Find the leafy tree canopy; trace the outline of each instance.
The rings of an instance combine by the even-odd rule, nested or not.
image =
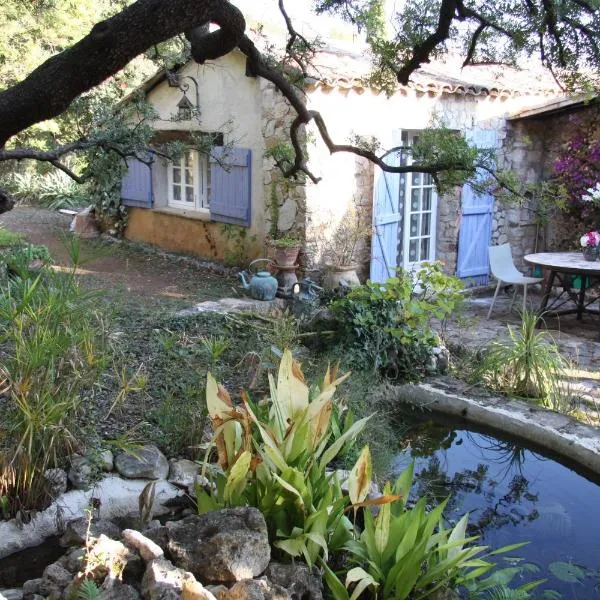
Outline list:
[[[107,151],[121,159],[132,154],[139,156],[150,139],[152,115],[148,108],[139,111],[139,121],[145,125],[131,135],[122,116],[115,116],[114,105],[154,67],[151,61],[170,68],[190,57],[199,63],[218,58],[238,48],[246,55],[248,73],[270,80],[289,101],[297,115],[290,129],[291,153],[282,168],[287,177],[303,174],[317,181],[308,168],[301,139],[306,126],[312,123],[331,152],[351,152],[369,159],[387,171],[422,171],[432,173],[441,187],[471,176],[477,166],[489,164],[489,158],[471,150],[463,139],[443,129],[426,136],[430,148],[419,148],[414,164],[391,168],[384,160],[389,150],[359,139],[346,143],[332,139],[319,112],[308,108],[301,87],[318,42],[304,38],[296,29],[283,0],[277,2],[288,40],[283,53],[259,51],[257,40],[261,32],[250,31],[243,13],[227,0],[5,0],[0,9],[0,22],[4,36],[0,43],[0,142],[0,161],[29,158],[44,161],[83,181],[91,175],[89,155]],[[597,93],[600,58],[600,0],[406,0],[388,21],[382,0],[314,0],[305,4],[318,15],[336,14],[363,33],[371,49],[373,68],[370,81],[390,94],[398,84],[406,84],[421,65],[450,53],[461,55],[464,65],[521,64],[537,57],[567,91]],[[260,47],[270,47],[268,41],[261,40]]]

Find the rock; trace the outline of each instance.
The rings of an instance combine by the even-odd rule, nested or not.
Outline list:
[[[144,571],[144,566],[140,556],[121,542],[116,540],[110,539],[104,535],[100,535],[98,539],[91,548],[88,553],[88,565],[95,565],[94,575],[106,575],[110,578],[115,579],[122,579],[127,582],[136,580],[141,578]]]
[[[165,533],[168,540],[166,546],[167,553],[176,565],[190,571],[201,580],[207,582],[232,582],[255,577],[261,574],[267,567],[270,559],[270,549],[264,516],[256,509],[251,507],[245,508],[239,507],[186,517],[180,521],[167,523]]]
[[[63,590],[71,583],[72,575],[67,569],[53,562],[44,569],[41,582],[40,582],[38,590],[41,595],[48,596],[52,598],[59,598]]]
[[[257,580],[250,579],[238,582],[231,588],[225,591],[219,592],[217,596],[217,600],[291,600],[292,597],[285,588],[271,582],[264,577]]]
[[[84,548],[77,547],[70,552],[66,555],[66,562],[64,565],[71,573],[75,574],[82,569],[84,562],[85,552]]]
[[[147,445],[130,452],[119,452],[115,458],[115,468],[121,476],[132,479],[165,479],[169,472],[169,465],[167,459],[157,447],[153,445]]]
[[[40,589],[40,586],[42,582],[42,578],[36,578],[38,579],[29,580],[24,583],[22,589],[24,598],[28,598],[31,597],[39,593]]]
[[[71,458],[71,466],[68,473],[68,478],[73,488],[80,490],[86,490],[90,485],[92,477],[92,467],[89,461],[85,457],[78,455],[73,455]]]
[[[144,600],[181,600],[184,587],[194,587],[193,584],[197,582],[192,574],[176,567],[169,561],[164,558],[157,558],[148,563],[142,581],[141,589]],[[214,596],[207,591],[205,592],[210,595],[206,600],[214,600]],[[195,596],[189,596],[190,599]]]
[[[192,578],[189,577],[184,579],[181,600],[216,600],[215,596],[199,582]]]
[[[164,553],[160,546],[136,530],[127,529],[122,532],[122,536],[125,542],[137,550],[145,561],[150,561],[156,558],[163,557]]]
[[[23,593],[21,589],[6,589],[4,590],[0,590],[0,600],[23,600]]]
[[[61,515],[70,515],[74,518],[85,516],[91,502],[97,504],[103,519],[117,519],[139,510],[139,496],[147,484],[146,480],[132,480],[124,479],[114,474],[109,474],[97,482],[92,490],[72,490],[65,493],[58,502],[54,502],[47,508],[37,513],[30,523],[20,523],[13,519],[9,521],[0,521],[0,559],[20,550],[38,545],[51,536],[60,535],[62,526]],[[154,515],[161,515],[171,511],[163,505],[167,501],[183,496],[183,492],[166,481],[156,481],[155,496],[153,511]]]
[[[188,459],[176,460],[172,459],[169,463],[169,470],[168,481],[175,485],[188,488],[193,487],[196,477],[200,473],[201,465],[193,461],[187,460]]]
[[[100,236],[100,229],[94,215],[93,207],[90,206],[75,215],[70,225],[70,231],[76,235],[83,238],[92,238]]]
[[[292,564],[282,564],[274,562],[269,564],[264,576],[273,583],[278,585],[286,589],[292,598],[296,598],[304,600],[323,600],[323,585],[321,576],[318,569],[299,562]]]
[[[141,597],[137,590],[132,586],[124,583],[117,579],[104,580],[105,581],[100,589],[100,595],[98,596],[98,600],[140,600]]]
[[[207,493],[211,493],[211,491],[214,486],[209,480],[208,478],[200,474],[195,476],[194,484],[188,490],[189,495],[193,498],[196,498],[196,484],[206,491]]]
[[[46,491],[53,500],[67,491],[67,473],[63,469],[57,468],[52,469],[49,469],[44,472],[44,476]]]
[[[88,518],[83,517],[70,521],[67,525],[66,530],[60,540],[60,544],[64,547],[77,545],[81,546],[85,545],[88,532]],[[106,519],[93,519],[89,527],[89,537],[96,538],[103,534],[107,536],[116,538],[120,537],[121,532],[118,526]]]
[[[105,472],[111,472],[114,467],[114,458],[113,453],[107,449],[100,452],[99,459],[101,469]]]

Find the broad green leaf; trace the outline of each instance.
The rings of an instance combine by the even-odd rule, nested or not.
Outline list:
[[[458,522],[453,529],[448,540],[448,544],[452,544],[460,540],[464,540],[466,535],[466,529],[468,522],[469,514],[467,511],[463,516]],[[448,551],[448,558],[452,558],[458,554],[462,550],[463,544],[452,547],[450,547]]]
[[[379,585],[377,581],[368,573],[363,569],[359,567],[356,567],[348,571],[345,582],[346,589],[353,583],[357,584],[354,589],[350,598],[350,600],[355,600],[360,597],[363,591],[370,586],[377,588]]]
[[[273,476],[276,481],[285,489],[297,497],[299,501],[302,508],[304,509],[304,500],[301,493],[294,487],[290,484],[284,480],[278,475],[274,473]]]
[[[362,502],[366,499],[370,488],[372,477],[372,464],[370,451],[367,444],[363,449],[349,475],[348,480],[348,486],[349,496],[351,504],[355,505]]]
[[[374,415],[371,415],[356,422],[330,446],[323,452],[319,463],[319,467],[323,472],[329,463],[336,457],[346,443],[355,438],[362,430],[368,421]]]
[[[550,562],[549,569],[552,574],[560,580],[569,583],[581,583],[585,578],[585,571],[577,565],[571,563],[560,561]]]
[[[249,451],[244,451],[239,457],[231,469],[225,485],[224,494],[224,499],[228,504],[234,498],[241,495],[246,485],[246,478],[248,474],[252,455]]]
[[[335,600],[349,600],[349,595],[345,587],[328,565],[323,561],[320,562],[324,572],[324,579],[334,599]]]
[[[298,557],[302,555],[306,552],[306,541],[301,538],[292,538],[288,539],[275,541],[274,545],[293,557]]]
[[[375,545],[379,553],[380,557],[383,555],[388,543],[390,530],[391,504],[387,503],[382,506],[376,519],[375,524]]]
[[[198,514],[202,514],[217,510],[221,507],[217,501],[210,495],[197,483],[195,483],[194,487],[196,495],[196,499],[197,509]]]
[[[412,549],[416,542],[418,531],[421,524],[420,517],[420,513],[416,511],[411,511],[407,516],[408,527],[405,534],[397,548],[395,558],[396,562],[400,562]]]

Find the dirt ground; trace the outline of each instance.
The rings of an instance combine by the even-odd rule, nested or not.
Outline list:
[[[81,282],[96,289],[116,290],[123,291],[132,296],[179,299],[183,305],[219,297],[240,295],[239,286],[234,278],[214,273],[185,262],[180,261],[175,257],[165,257],[132,244],[122,244],[96,240],[81,240],[83,260],[78,272]],[[17,207],[10,212],[0,215],[0,224],[10,230],[23,233],[31,243],[47,245],[55,262],[55,268],[67,268],[71,265],[67,246],[71,217],[54,211],[30,207]]]

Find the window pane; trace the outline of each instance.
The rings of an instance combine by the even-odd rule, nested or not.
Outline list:
[[[409,262],[413,262],[417,260],[417,240],[411,240],[409,246]]]
[[[174,185],[172,186],[173,192],[173,199],[176,201],[181,201],[181,189],[179,185]]]
[[[194,188],[192,187],[187,187],[185,188],[186,192],[186,202],[193,203],[194,201]]]
[[[179,168],[175,167],[174,166],[172,170],[173,176],[173,183],[180,183],[181,179],[181,172]]]
[[[421,238],[420,249],[420,260],[429,260],[430,254],[430,238],[423,238],[422,240]]]
[[[422,173],[412,173],[412,184],[415,186],[420,186],[422,182]]]
[[[193,164],[193,156],[191,151],[187,151],[184,156],[184,161],[185,167],[191,167]]]
[[[431,214],[432,213],[423,213],[421,216],[421,230],[420,234],[423,236],[428,235],[430,234]]]
[[[415,214],[411,215],[410,222],[410,237],[415,237],[419,235],[419,222],[420,214],[416,213],[418,214]]]
[[[206,195],[204,199],[203,206],[208,209],[210,205],[211,187],[211,171],[209,163],[208,165],[208,161],[205,156],[202,164],[202,168],[205,173],[206,186],[205,191],[206,191]]]
[[[419,211],[420,207],[420,194],[421,190],[419,189],[413,189],[411,192],[411,212],[415,212]]]
[[[424,189],[423,190],[423,201],[422,210],[426,211],[427,210],[431,210],[432,189],[430,188],[426,188]]]
[[[194,181],[192,169],[186,168],[185,173],[185,183],[188,185],[193,185]]]
[[[424,174],[424,185],[432,185],[433,181],[433,179],[431,175],[429,174]]]

